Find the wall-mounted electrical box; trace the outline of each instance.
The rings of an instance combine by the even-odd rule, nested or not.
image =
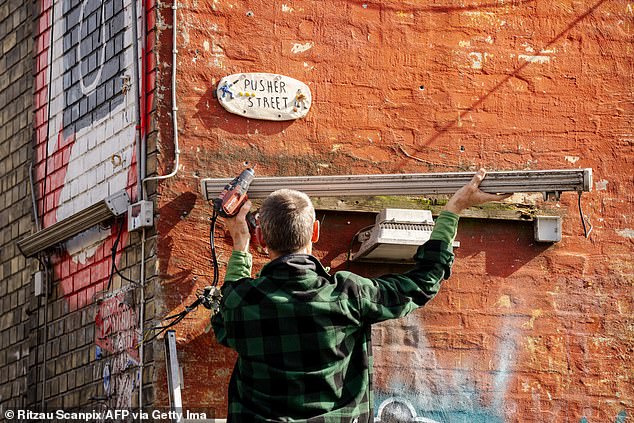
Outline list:
[[[562,226],[561,217],[557,216],[535,216],[534,225],[534,239],[538,242],[560,242],[562,238]]]
[[[149,227],[153,226],[153,202],[151,201],[143,200],[128,206],[128,231],[131,232],[145,227]]]
[[[351,260],[357,261],[404,262],[402,263],[413,262],[413,257],[419,246],[429,240],[434,224],[431,211],[425,210],[393,209],[384,209],[377,215],[375,226],[359,235],[359,240],[362,244],[357,252],[353,254]]]
[[[44,295],[48,293],[47,286],[46,275],[44,271],[37,271],[33,276],[34,296],[40,296]]]

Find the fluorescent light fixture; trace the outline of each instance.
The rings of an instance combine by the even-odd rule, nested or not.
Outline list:
[[[24,238],[17,242],[18,247],[23,254],[27,257],[32,257],[50,247],[60,243],[87,229],[101,223],[110,218],[121,215],[126,212],[130,201],[126,191],[120,191],[93,205],[31,235]]]
[[[259,177],[256,177],[251,185],[248,194],[250,199],[261,199],[277,189],[285,188],[298,190],[315,197],[364,196],[389,195],[418,195],[451,194],[470,181],[474,174],[473,172],[454,172],[452,173],[350,175],[334,176]],[[592,184],[592,168],[580,169],[515,171],[490,171],[480,186],[483,191],[494,193],[537,192],[558,194],[567,191],[590,191]],[[232,178],[207,178],[201,180],[201,191],[205,199],[209,201],[216,197]]]

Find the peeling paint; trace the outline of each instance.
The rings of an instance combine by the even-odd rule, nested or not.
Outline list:
[[[472,25],[477,25],[481,27],[484,25],[495,26],[495,27],[504,25],[506,23],[498,19],[498,15],[492,12],[470,11],[466,11],[461,14],[466,18],[470,20]]]
[[[550,63],[551,58],[550,56],[540,55],[532,55],[519,54],[518,59],[524,60],[528,62],[533,63],[545,64]]]
[[[565,156],[564,159],[569,162],[573,164],[577,162],[580,158],[581,157],[575,156]]]
[[[469,57],[471,60],[471,68],[474,69],[482,69],[483,65],[484,62],[490,57],[489,53],[483,52],[485,53],[479,52],[471,52],[469,53]]]
[[[541,341],[539,337],[532,336],[528,336],[525,338],[526,342],[525,346],[527,351],[533,355],[534,355],[539,352],[541,354],[546,352],[545,348],[541,345]]]
[[[310,49],[314,46],[314,42],[308,42],[304,44],[296,43],[294,43],[292,48],[291,49],[291,53],[297,54],[303,52],[304,52]]]
[[[294,12],[294,8],[291,7],[285,4],[282,4],[281,7],[282,12],[290,13]]]
[[[414,17],[413,13],[409,12],[401,11],[397,11],[396,13],[397,17],[402,18],[412,18]]]
[[[224,52],[222,46],[218,44],[218,43],[214,41],[211,46],[211,51],[216,55],[224,55]]]
[[[497,301],[495,305],[499,308],[511,308],[512,304],[511,299],[509,295],[502,295]]]
[[[527,53],[535,53],[536,50],[529,44],[527,43],[523,43],[522,45]],[[549,49],[543,49],[539,51],[539,54],[554,54],[558,51],[557,50],[556,48],[553,48]]]
[[[526,62],[543,64],[550,63],[551,56],[548,56],[554,54],[558,51],[554,48],[550,49],[543,49],[537,52],[536,49],[526,42],[521,45],[525,50],[525,52],[530,54],[518,54],[518,59],[528,61]],[[513,55],[510,56],[513,57]]]
[[[634,239],[634,229],[626,228],[625,229],[617,230],[615,231],[621,236],[627,238]]]
[[[472,52],[468,54],[472,62],[470,66],[474,69],[482,69],[483,55],[484,54],[476,52]]]
[[[606,180],[600,180],[595,183],[595,187],[597,191],[607,190],[608,181]]]
[[[536,310],[532,310],[530,320],[522,325],[523,328],[533,329],[535,320],[540,317],[542,316],[542,310],[538,309],[534,309]]]

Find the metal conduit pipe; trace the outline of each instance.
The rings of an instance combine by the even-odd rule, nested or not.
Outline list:
[[[36,231],[39,232],[40,230],[40,226],[38,214],[37,203],[36,199],[35,188],[33,178],[33,162],[31,161],[29,168],[29,180],[30,184],[31,196],[33,211],[36,227]]]
[[[140,275],[141,279],[140,294],[140,313],[139,317],[140,323],[139,322],[141,341],[139,344],[139,379],[138,396],[139,416],[142,416],[143,406],[143,381],[144,359],[144,344],[142,341],[144,330],[144,326],[145,294],[145,290],[144,290],[146,281],[145,278],[145,247],[146,229],[142,228],[141,247],[141,254]]]
[[[145,139],[144,128],[142,128],[145,98],[141,99],[141,95],[140,84],[142,83],[139,68],[145,59],[139,55],[139,36],[144,42],[145,38],[145,26],[142,25],[142,34],[139,34],[138,27],[138,21],[139,15],[137,7],[139,2],[135,0],[133,7],[133,27],[134,37],[133,48],[135,60],[134,72],[135,76],[135,92],[137,104],[137,128],[136,135],[137,173],[137,201],[145,200],[145,193],[143,187],[143,179],[145,176],[146,159],[145,154]],[[139,335],[142,339],[144,328],[145,285],[146,281],[145,276],[145,227],[142,231],[141,243],[140,284],[139,327]],[[143,406],[143,379],[144,357],[144,347],[143,342],[139,342],[139,374],[138,397],[139,416],[142,416]]]
[[[53,63],[53,56],[55,21],[55,13],[56,1],[52,0],[50,7],[51,13],[49,46],[48,57],[48,66],[47,111],[46,137],[44,167],[45,167],[42,194],[42,213],[41,220],[43,226],[46,207],[46,184],[48,173],[48,160],[51,114]],[[47,379],[46,375],[46,371],[48,344],[48,296],[49,284],[52,284],[52,278],[49,278],[48,268],[45,265],[44,267],[47,272],[45,295],[44,300],[45,301],[44,308],[45,317],[44,328],[44,348],[42,368],[43,367],[41,386],[42,392],[41,405],[42,411],[45,411],[45,388]],[[39,307],[38,309],[38,321],[39,319]],[[40,13],[46,12],[41,9]]]
[[[146,181],[167,179],[176,175],[178,171],[180,151],[179,147],[178,132],[176,85],[177,59],[177,12],[178,8],[177,1],[175,0],[172,6],[173,14],[173,27],[172,72],[171,77],[172,99],[172,120],[174,136],[174,149],[175,153],[174,168],[170,174],[152,177],[146,177],[146,167],[147,165],[146,134],[143,134],[139,152],[140,161],[139,172],[141,178],[140,200],[147,198],[147,191],[145,185]],[[140,301],[141,305],[140,310],[140,332],[142,337],[144,332],[145,288],[146,281],[145,274],[145,253],[146,229],[143,227],[141,237],[141,255],[140,272],[141,284]],[[143,387],[144,351],[144,343],[140,341],[139,346],[139,386],[138,397],[140,416],[142,415],[143,407]],[[138,12],[135,5],[134,10],[135,16],[134,20],[136,25]],[[138,43],[138,31],[135,27],[135,43]],[[145,24],[143,27],[143,40],[145,40]],[[141,123],[141,114],[139,114],[139,126]],[[136,82],[139,83],[138,77]]]
[[[171,88],[172,92],[172,119],[174,135],[174,146],[175,152],[174,167],[171,173],[165,175],[150,177],[146,177],[143,181],[144,184],[149,181],[156,180],[162,180],[170,178],[176,175],[178,171],[180,150],[179,150],[178,127],[177,113],[178,109],[177,105],[176,88],[177,55],[178,53],[177,46],[177,10],[178,8],[176,0],[175,0],[172,6],[173,12],[173,23],[172,27],[173,31],[172,68]]]
[[[137,1],[135,0],[133,7],[133,31],[134,35],[133,48],[133,53],[135,58],[134,75],[135,82],[134,87],[137,109],[137,125],[135,134],[137,163],[137,196],[136,201],[142,200],[144,199],[142,186],[142,180],[145,175],[142,172],[140,164],[142,158],[141,154],[142,134],[143,130],[142,126],[142,105],[140,87],[141,82],[139,69],[140,63],[143,59],[139,55],[139,49],[138,45],[139,41],[138,22],[138,18]]]

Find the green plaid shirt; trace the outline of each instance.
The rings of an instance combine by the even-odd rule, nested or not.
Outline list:
[[[448,278],[454,257],[451,246],[457,228],[458,216],[445,210],[438,218],[430,240],[417,250],[415,268],[403,274],[392,274],[370,279],[345,271],[329,274],[314,256],[299,254],[286,255],[266,264],[256,279],[251,279],[251,256],[247,253],[234,251],[229,261],[220,310],[212,320],[217,341],[239,352],[228,389],[229,405],[227,422],[372,422],[373,418],[371,324],[404,316],[431,300],[438,291],[442,280]]]

